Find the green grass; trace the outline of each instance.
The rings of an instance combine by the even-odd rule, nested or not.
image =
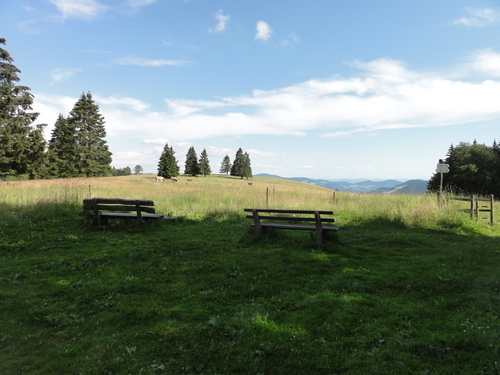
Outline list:
[[[159,212],[180,215],[181,219],[149,223],[138,229],[132,222],[111,221],[105,228],[93,228],[81,210],[81,200],[89,189],[85,185],[67,188],[72,193],[48,194],[50,186],[39,186],[11,195],[17,185],[1,186],[4,202],[0,204],[0,374],[455,374],[500,374],[500,229],[468,218],[451,204],[439,210],[433,198],[337,195],[335,205],[329,199],[331,192],[298,185],[275,185],[273,204],[280,206],[332,208],[342,230],[322,245],[316,245],[313,233],[298,231],[277,231],[256,239],[243,216],[242,208],[262,199],[268,181],[253,179],[253,187],[234,179],[218,190],[215,176],[210,184],[199,178],[191,185],[155,185],[144,179],[131,179],[144,192],[144,185],[157,204]],[[123,195],[118,186],[95,180],[92,190],[106,196]]]

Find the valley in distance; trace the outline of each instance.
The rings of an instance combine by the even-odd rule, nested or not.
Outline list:
[[[289,178],[268,174],[262,173],[254,176],[258,177],[271,177],[306,183],[323,187],[344,192],[370,194],[423,194],[427,193],[427,181],[417,179],[404,182],[396,180],[389,180],[375,181],[358,179],[360,180],[347,180],[311,179],[304,177],[293,177]]]

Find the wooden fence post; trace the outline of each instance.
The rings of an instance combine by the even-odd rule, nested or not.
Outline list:
[[[490,195],[490,223],[493,227],[494,224],[494,194]]]
[[[266,187],[266,208],[268,208],[269,196],[269,189],[270,188]]]

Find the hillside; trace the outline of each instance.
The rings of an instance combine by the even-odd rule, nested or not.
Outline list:
[[[373,181],[369,180],[357,182],[335,181],[324,179],[311,179],[304,177],[292,177],[290,178],[267,174],[258,174],[257,177],[270,177],[305,183],[322,187],[333,190],[354,193],[361,193],[370,194],[374,193],[387,194],[421,194],[427,192],[427,181],[421,180],[411,180],[404,182],[396,180]]]

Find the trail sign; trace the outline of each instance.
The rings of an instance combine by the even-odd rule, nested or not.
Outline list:
[[[441,164],[437,164],[437,169],[435,170],[439,173],[448,173],[449,171],[449,166],[448,164],[440,163]]]

